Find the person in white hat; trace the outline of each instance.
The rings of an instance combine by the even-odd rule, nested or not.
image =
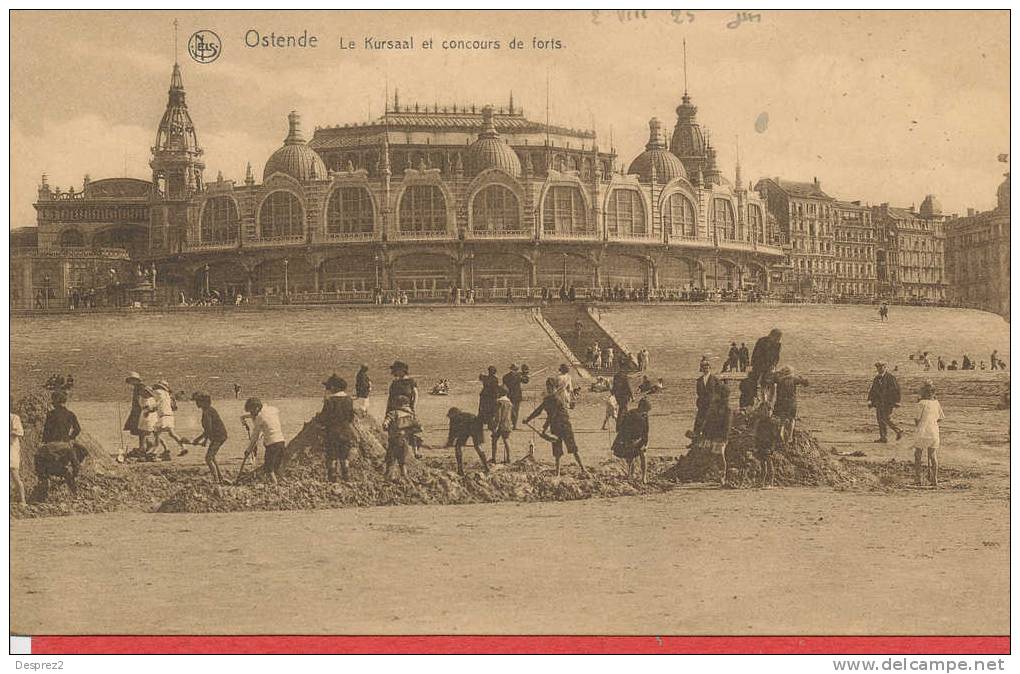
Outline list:
[[[184,446],[182,438],[175,433],[175,413],[177,406],[173,398],[170,385],[166,380],[159,380],[152,388],[158,409],[158,420],[155,428],[157,443],[163,443],[164,449],[160,459],[167,461],[171,460],[170,452],[162,438],[163,433],[167,435],[179,444],[179,456],[184,456],[188,451]]]

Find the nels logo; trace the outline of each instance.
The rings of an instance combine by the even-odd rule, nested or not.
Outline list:
[[[213,62],[218,58],[222,50],[221,40],[216,33],[210,30],[199,30],[192,34],[188,43],[188,50],[190,55],[196,62],[204,64]]]

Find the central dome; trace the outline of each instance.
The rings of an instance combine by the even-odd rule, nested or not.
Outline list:
[[[628,174],[638,174],[640,182],[647,183],[652,181],[653,172],[657,183],[666,184],[678,177],[686,177],[686,172],[680,159],[668,151],[661,133],[661,126],[658,118],[652,118],[649,122],[650,136],[644,152],[634,159],[628,170]]]
[[[273,153],[265,165],[263,176],[263,183],[275,173],[282,173],[290,176],[300,181],[323,180],[328,179],[328,174],[325,164],[319,155],[307,145],[300,128],[300,117],[296,111],[292,111],[288,116],[289,124],[289,133],[282,147]]]
[[[482,111],[483,123],[483,129],[478,138],[470,147],[468,153],[468,168],[471,174],[475,175],[489,169],[499,169],[514,177],[519,177],[521,173],[521,163],[516,153],[507,143],[500,139],[493,122],[493,106],[485,106]]]

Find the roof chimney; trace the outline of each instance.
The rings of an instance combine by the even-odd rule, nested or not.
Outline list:
[[[815,187],[816,188],[820,188],[820,184],[818,178],[816,177],[813,178],[813,183]]]

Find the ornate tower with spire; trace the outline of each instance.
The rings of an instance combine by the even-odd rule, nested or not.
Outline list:
[[[676,108],[677,120],[669,146],[670,151],[681,160],[689,176],[696,176],[701,172],[707,169],[707,149],[705,139],[701,129],[696,119],[697,107],[692,104],[687,87],[687,74],[686,41],[684,41],[683,51],[684,91],[681,104]]]
[[[150,161],[153,187],[150,215],[150,251],[155,254],[180,253],[187,239],[189,204],[195,194],[204,190],[203,172],[205,167],[195,128],[187,107],[179,63],[175,61],[172,72],[167,105],[157,130]]]

